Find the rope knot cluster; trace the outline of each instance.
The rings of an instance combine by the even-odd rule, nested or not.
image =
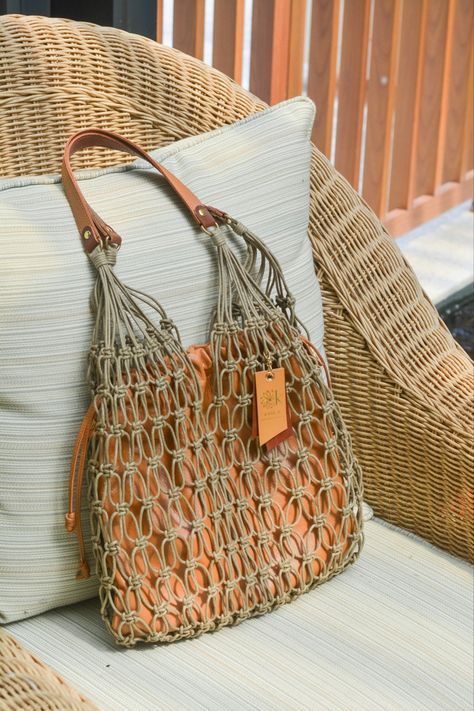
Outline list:
[[[114,267],[116,262],[117,254],[117,250],[111,247],[104,249],[97,246],[93,251],[89,253],[89,257],[91,261],[94,265],[97,270],[101,269],[105,267]]]

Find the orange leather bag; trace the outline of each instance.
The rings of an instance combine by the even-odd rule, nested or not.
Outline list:
[[[104,620],[119,644],[130,646],[139,641],[174,641],[267,612],[335,575],[356,559],[362,546],[361,476],[324,364],[299,322],[279,264],[260,239],[238,221],[219,210],[202,204],[178,179],[130,141],[104,130],[78,132],[66,145],[63,164],[63,182],[86,252],[98,271],[93,300],[96,319],[88,366],[93,399],[78,436],[72,461],[67,529],[78,534],[81,559],[78,578],[89,576],[80,521],[80,501],[83,473],[87,469],[93,545]],[[153,298],[121,283],[113,269],[122,238],[87,205],[72,171],[69,157],[76,151],[91,146],[103,146],[139,155],[160,171],[190,214],[190,229],[203,229],[214,244],[219,283],[209,342],[184,350],[173,322]],[[238,259],[230,244],[230,236],[244,240],[246,259]]]

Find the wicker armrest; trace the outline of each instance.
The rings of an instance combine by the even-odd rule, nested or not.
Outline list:
[[[58,674],[23,647],[15,638],[0,630],[0,708],[4,711],[21,711],[99,711],[97,707],[78,692]]]
[[[473,458],[473,414],[472,410],[473,366],[467,354],[456,344],[395,243],[367,205],[316,149],[313,157],[310,237],[312,241],[316,266],[321,281],[325,306],[326,347],[331,366],[336,394],[342,406],[364,474],[365,499],[372,505],[377,515],[412,531],[455,554],[469,559],[473,557],[473,509],[472,486]]]

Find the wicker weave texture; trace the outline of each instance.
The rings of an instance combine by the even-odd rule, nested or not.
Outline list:
[[[330,362],[335,392],[352,435],[357,456],[365,474],[365,496],[378,515],[411,530],[450,552],[472,560],[474,549],[472,479],[473,463],[472,362],[453,340],[397,248],[372,212],[320,152],[314,151],[310,235],[325,300],[326,349]],[[63,20],[9,15],[0,19],[0,41],[3,61],[0,65],[0,162],[2,176],[59,172],[63,144],[72,132],[93,125],[117,131],[148,149],[234,121],[265,105],[217,71],[177,51],[117,30]],[[83,152],[75,167],[106,165],[124,160],[122,154]]]
[[[76,711],[97,711],[97,707],[82,696],[61,677],[29,652],[14,638],[0,630],[0,711]]]

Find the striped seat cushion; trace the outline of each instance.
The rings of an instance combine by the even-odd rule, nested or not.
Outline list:
[[[340,576],[269,615],[185,643],[117,651],[99,617],[97,600],[50,612],[36,618],[11,624],[9,630],[105,711],[179,711],[257,711],[471,711],[473,694],[473,601],[472,568],[468,564],[380,520],[372,519],[365,524],[366,545],[358,563]]]

